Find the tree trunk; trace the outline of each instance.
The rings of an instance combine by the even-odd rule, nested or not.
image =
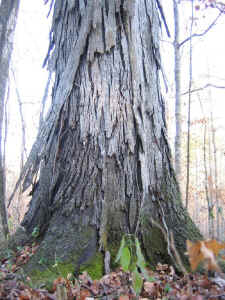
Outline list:
[[[4,113],[5,101],[7,86],[8,79],[9,67],[13,46],[13,39],[19,7],[19,0],[10,0],[8,1],[1,1],[0,4],[0,71],[0,133],[0,215],[3,231],[5,238],[6,238],[9,232],[7,220],[7,215],[5,201],[5,177],[4,160],[2,151],[3,147],[3,125]]]
[[[169,147],[167,142],[164,105],[160,90],[158,73],[160,64],[158,31],[160,27],[155,0],[139,0],[129,1],[117,0],[73,1],[57,0],[55,4],[51,34],[50,49],[54,48],[48,63],[55,72],[55,82],[53,90],[53,105],[33,147],[21,178],[24,177],[24,189],[30,185],[34,176],[40,170],[39,181],[34,183],[33,196],[22,224],[29,233],[38,232],[42,241],[41,246],[30,262],[31,269],[44,255],[48,258],[48,263],[53,262],[55,257],[64,260],[73,261],[73,266],[80,267],[98,257],[102,260],[99,250],[109,251],[113,256],[118,248],[122,235],[126,233],[135,233],[141,242],[144,253],[152,265],[160,261],[169,261],[167,240],[169,231],[173,231],[177,249],[183,255],[186,239],[199,239],[200,234],[182,207],[179,192],[172,167]],[[157,222],[167,234],[165,237],[160,229],[153,225]]]
[[[181,168],[182,164],[181,156],[182,150],[181,144],[182,130],[182,114],[181,91],[181,54],[179,42],[180,42],[179,33],[180,33],[179,14],[179,10],[177,0],[173,0],[174,22],[174,41],[173,45],[174,49],[174,67],[175,99],[175,121],[176,129],[174,149],[174,156],[176,176],[179,184],[181,181],[181,176],[182,172]]]
[[[213,189],[214,199],[216,210],[216,238],[219,239],[220,239],[220,212],[219,208],[220,206],[218,194],[218,179],[217,172],[218,174],[217,159],[217,154],[216,135],[216,130],[214,126],[214,120],[212,102],[212,100],[211,89],[209,93],[210,95],[210,102],[211,100],[210,107],[211,111],[210,113],[210,117],[212,142],[212,146],[214,165],[214,180]]]

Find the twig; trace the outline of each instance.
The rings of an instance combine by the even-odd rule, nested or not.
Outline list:
[[[225,89],[225,86],[219,86],[212,84],[209,83],[205,85],[205,86],[191,90],[190,93],[192,93],[200,91],[209,87],[211,87],[219,89]],[[183,96],[189,94],[189,91],[185,92],[180,95]]]
[[[49,11],[47,15],[47,19],[48,18],[51,12],[53,6],[54,0],[51,0]],[[44,2],[45,6],[49,1],[50,0],[45,0]]]
[[[201,33],[197,34],[199,33],[196,33],[191,35],[179,44],[179,47],[183,46],[183,45],[191,39],[195,37],[200,37],[205,35],[215,24],[219,18],[222,14],[222,12],[220,12],[218,16],[216,18],[209,26],[206,30]]]
[[[171,37],[169,29],[166,21],[162,6],[161,5],[159,0],[156,0],[157,5],[162,19],[167,33],[168,37]]]

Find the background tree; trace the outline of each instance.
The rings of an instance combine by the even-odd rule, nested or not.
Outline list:
[[[187,122],[189,130],[187,136],[187,165],[186,170],[185,205],[188,210],[189,196],[189,185],[190,161],[189,163],[190,155],[190,140],[191,136],[190,131],[191,113],[191,95],[192,87],[191,89],[192,81],[192,51],[193,53],[192,44],[192,39],[198,37],[198,38],[203,37],[214,27],[218,20],[223,14],[224,10],[222,5],[220,5],[215,1],[202,1],[202,3],[195,3],[195,1],[191,1],[190,18],[190,25],[186,26],[191,28],[187,32],[188,37],[180,41],[180,30],[183,34],[183,29],[179,21],[179,11],[180,9],[184,10],[184,6],[182,6],[181,1],[177,0],[173,0],[174,31],[174,39],[173,43],[174,53],[174,69],[175,101],[175,127],[174,150],[174,157],[175,169],[178,182],[182,182],[182,150],[183,152],[182,143],[182,138],[183,130],[184,126],[182,125],[183,119],[182,108],[185,102],[182,96],[181,89],[185,88],[183,83],[181,86],[181,76],[183,71],[182,64],[184,65],[185,59],[182,59],[182,54],[181,56],[183,46],[189,41],[189,70],[188,103],[188,110],[187,114],[188,118]],[[198,11],[203,5],[205,9],[206,8],[210,7],[219,9],[219,13],[210,25],[203,31],[199,33],[193,32],[194,20],[198,17],[198,13],[194,16],[194,10]],[[185,78],[184,74],[182,78]],[[179,10],[179,5],[181,7]]]
[[[182,125],[182,115],[181,110],[182,106],[181,99],[181,87],[180,89],[181,83],[181,62],[180,39],[180,35],[179,37],[180,32],[179,15],[179,10],[177,0],[173,0],[174,20],[174,45],[173,43],[174,51],[174,76],[175,82],[174,80],[175,86],[175,115],[176,131],[175,135],[174,154],[175,169],[178,182],[180,182],[181,178],[181,167],[182,163],[181,158],[181,151],[182,147],[181,147]]]
[[[19,0],[10,0],[8,1],[1,1],[0,4],[0,70],[1,68],[0,77],[0,211],[3,230],[5,237],[7,236],[9,232],[8,228],[6,207],[5,206],[5,171],[3,163],[4,160],[2,152],[3,147],[2,142],[3,144],[3,126],[4,110],[7,87],[9,69],[9,65],[13,47],[13,39],[14,33],[19,6]]]

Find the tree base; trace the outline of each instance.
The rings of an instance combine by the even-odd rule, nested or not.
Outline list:
[[[99,279],[105,274],[104,265],[104,252],[99,250],[99,233],[95,226],[79,226],[73,223],[73,217],[57,217],[52,218],[47,231],[41,240],[40,245],[37,251],[30,259],[27,264],[23,266],[23,271],[35,284],[49,283],[60,276],[65,277],[70,273],[77,277],[82,272],[87,270],[92,279]],[[153,269],[159,262],[165,264],[173,265],[179,270],[173,259],[168,252],[168,243],[161,229],[148,222],[148,224],[143,224],[143,230],[140,228],[139,240],[141,244],[143,253],[145,255],[148,266]],[[112,270],[119,266],[115,262],[115,258],[119,248],[122,236],[122,232],[109,232],[107,246],[111,256],[111,268]],[[175,236],[177,250],[185,266],[188,266],[187,257],[184,255],[185,251],[185,241],[182,236]],[[189,238],[193,240],[201,238],[200,234],[190,219],[184,226],[190,233]],[[57,225],[62,223],[62,226]],[[192,225],[192,230],[189,229]]]

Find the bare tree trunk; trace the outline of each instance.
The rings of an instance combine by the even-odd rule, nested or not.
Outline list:
[[[187,141],[187,162],[186,188],[186,195],[185,199],[186,209],[188,209],[189,201],[189,191],[190,171],[190,133],[191,127],[190,129],[191,115],[191,98],[192,78],[192,38],[194,19],[194,5],[192,0],[191,9],[192,13],[191,14],[191,18],[190,37],[190,50],[189,63],[189,86],[188,105],[188,119],[187,124],[188,128]]]
[[[204,145],[203,149],[204,159],[205,177],[205,192],[207,204],[208,210],[208,233],[209,231],[209,227],[210,221],[209,214],[210,216],[209,211],[209,202],[208,185],[208,174],[206,158],[206,139],[207,127],[205,123],[204,132]]]
[[[213,238],[214,236],[214,221],[213,210],[214,206],[212,200],[211,189],[209,185],[210,183],[209,176],[210,178],[210,173],[208,172],[207,165],[207,160],[206,145],[207,127],[206,123],[205,125],[204,134],[204,159],[205,177],[205,191],[207,204],[208,212],[208,232],[209,238]],[[208,143],[210,143],[210,138],[209,141]],[[210,166],[209,169],[210,171]]]
[[[225,236],[224,232],[225,224],[224,218],[225,220],[224,212],[225,206],[223,189],[224,185],[223,183],[224,181],[224,152],[222,151],[218,151],[218,165],[217,163],[218,169],[218,192],[219,206],[218,210],[219,216],[219,224],[220,228],[219,230],[220,236],[218,237],[220,241],[225,241]]]
[[[24,166],[24,163],[27,158],[26,139],[26,127],[23,112],[23,105],[22,100],[20,96],[19,90],[17,86],[16,78],[15,73],[13,68],[12,66],[11,71],[12,75],[14,80],[15,88],[19,110],[20,119],[21,125],[21,131],[22,135],[21,144],[20,166],[20,167],[21,172]],[[16,221],[15,219],[16,228],[21,221],[21,215],[23,203],[21,203],[22,201],[22,185],[20,184],[19,190],[17,195],[17,199],[15,204],[16,214]]]
[[[199,166],[198,155],[196,155],[195,172],[195,184],[196,186],[194,196],[195,201],[194,208],[194,220],[198,227],[200,224],[200,209],[199,188]]]
[[[214,212],[215,204],[216,204],[214,200],[214,189],[213,180],[213,176],[212,157],[212,151],[211,146],[212,148],[211,140],[212,142],[212,133],[208,132],[209,137],[208,140],[209,140],[208,145],[208,155],[209,173],[208,179],[209,195],[209,212],[210,224],[209,229],[210,237],[213,238],[214,238],[215,234],[215,217]]]
[[[144,252],[154,266],[159,260],[175,262],[170,250],[169,232],[173,230],[177,248],[183,257],[186,239],[197,239],[202,237],[182,206],[180,195],[171,163],[170,149],[167,142],[164,104],[160,91],[158,70],[160,65],[159,44],[159,22],[155,0],[117,1],[83,1],[67,2],[63,0],[56,0],[51,34],[50,49],[55,48],[48,62],[55,73],[52,107],[32,149],[22,174],[24,178],[24,189],[33,183],[34,187],[29,209],[22,223],[29,234],[37,228],[43,243],[28,264],[27,269],[36,267],[41,255],[47,257],[49,263],[53,262],[56,256],[63,260],[72,258],[77,268],[96,257],[98,250],[115,252],[124,233],[134,233],[139,237]],[[166,233],[166,237],[155,224],[159,222]],[[39,171],[40,175],[37,182],[32,181]]]
[[[3,166],[4,159],[2,154],[2,150],[3,136],[2,137],[3,129],[4,107],[7,85],[8,76],[9,70],[9,65],[12,51],[13,47],[13,37],[15,28],[19,5],[19,0],[10,0],[8,1],[2,1],[0,4],[0,70],[1,68],[0,77],[0,208],[1,220],[3,228],[3,232],[5,237],[7,236],[9,232],[7,220],[7,215],[5,203],[5,170]]]
[[[216,211],[216,236],[219,240],[220,238],[220,216],[221,216],[219,207],[220,207],[219,199],[218,194],[218,177],[217,172],[218,174],[217,159],[217,155],[216,138],[215,133],[216,129],[214,127],[213,109],[212,106],[212,98],[210,94],[211,106],[210,119],[211,123],[212,145],[213,149],[214,167],[214,190],[213,188],[214,193],[214,197],[213,201],[215,201]]]
[[[180,30],[179,17],[179,12],[177,0],[173,0],[174,20],[174,57],[175,63],[174,61],[175,89],[175,118],[176,128],[175,139],[174,152],[175,170],[177,178],[179,184],[181,177],[181,144],[182,126],[181,97],[180,81],[181,73],[181,61],[180,48],[179,41],[180,43],[179,34]]]

